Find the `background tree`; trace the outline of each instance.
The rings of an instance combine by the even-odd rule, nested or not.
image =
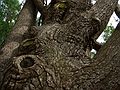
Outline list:
[[[3,43],[7,35],[11,30],[12,26],[14,25],[17,18],[17,16],[20,10],[20,5],[18,0],[1,0],[0,3],[0,45]]]
[[[120,83],[119,85],[120,78],[120,64],[119,60],[120,56],[120,37],[119,39],[120,33],[120,25],[119,23],[115,31],[111,37],[104,46],[100,46],[96,43],[96,39],[99,35],[105,28],[108,22],[110,17],[115,9],[117,5],[118,0],[98,0],[93,6],[90,0],[52,0],[48,6],[44,6],[43,0],[26,0],[24,6],[12,31],[6,42],[5,46],[1,49],[0,62],[0,86],[1,90],[85,90],[120,90]],[[42,18],[42,26],[33,26],[35,25],[37,10],[41,12]],[[89,53],[92,48],[98,50],[96,56],[92,59],[89,58]],[[117,10],[118,13],[120,10]]]

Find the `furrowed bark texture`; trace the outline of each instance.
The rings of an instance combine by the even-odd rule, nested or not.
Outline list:
[[[120,26],[118,25],[115,32],[111,38],[100,50],[94,59],[90,59],[86,53],[87,49],[91,50],[93,47],[93,41],[92,39],[96,33],[97,33],[106,26],[107,22],[115,8],[117,4],[117,0],[99,0],[92,8],[89,2],[89,0],[85,2],[77,0],[67,0],[63,1],[57,0],[53,0],[49,6],[47,10],[48,16],[45,20],[43,25],[39,27],[34,26],[30,31],[31,31],[26,39],[22,41],[18,47],[13,51],[12,50],[12,55],[10,59],[11,61],[6,68],[4,67],[0,68],[2,72],[1,71],[0,77],[1,81],[0,82],[0,86],[1,90],[120,90],[119,72],[120,62],[119,64],[120,53],[119,55],[120,50],[120,46],[118,42],[120,42],[119,33]],[[37,4],[36,7],[41,9],[42,7]],[[33,37],[29,37],[32,33]],[[37,0],[34,0],[35,5]],[[35,31],[35,33],[32,32]]]

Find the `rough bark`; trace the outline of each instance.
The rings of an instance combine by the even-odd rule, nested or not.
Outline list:
[[[2,83],[1,80],[2,82],[1,78],[2,80],[4,76],[3,74],[4,70],[3,67],[5,66],[7,68],[9,66],[10,62],[13,62],[10,60],[10,56],[11,57],[14,50],[19,47],[21,41],[23,41],[26,37],[25,33],[28,33],[30,29],[31,26],[35,25],[36,17],[37,12],[35,6],[32,4],[34,3],[29,0],[27,0],[27,2],[25,4],[18,17],[18,19],[15,25],[16,26],[14,26],[12,31],[8,37],[8,38],[5,43],[6,43],[2,49],[0,51],[1,52],[0,57],[0,84]],[[8,65],[5,65],[6,63]]]
[[[117,4],[117,0],[99,0],[95,5],[91,7],[89,0],[83,1],[85,0],[67,0],[65,1],[53,0],[50,5],[46,12],[48,13],[47,18],[45,15],[44,24],[39,27],[34,26],[30,31],[26,31],[28,36],[24,38],[25,40],[21,39],[27,34],[21,34],[18,40],[19,44],[17,48],[12,50],[7,59],[12,62],[8,64],[4,63],[4,67],[0,68],[1,72],[0,77],[1,81],[0,82],[0,86],[1,90],[120,90],[119,72],[120,62],[119,64],[120,53],[119,55],[120,50],[120,46],[119,44],[120,40],[119,36],[120,32],[120,24],[116,29],[110,40],[101,48],[94,59],[90,59],[86,54],[87,49],[92,50],[94,42],[93,37],[99,32],[101,32],[106,25]],[[43,12],[41,4],[38,4],[35,2],[40,0],[34,0],[34,3],[38,9],[42,14]],[[63,5],[62,11],[58,9]],[[20,23],[21,27],[25,25]],[[28,9],[30,10],[34,8],[33,7]],[[33,37],[30,37],[32,32]],[[29,22],[29,25],[31,26],[31,22]],[[30,2],[29,5],[33,5]],[[24,23],[24,20],[20,22]],[[29,20],[34,21],[30,18]],[[31,15],[31,12],[28,13]],[[14,39],[10,41],[14,41]],[[18,21],[19,23],[19,18]]]
[[[93,63],[94,70],[95,70],[94,72],[100,76],[98,78],[97,77],[95,81],[97,81],[97,78],[98,80],[98,82],[94,84],[96,89],[99,88],[101,88],[103,90],[119,90],[120,88],[120,70],[119,72],[120,68],[119,69],[120,65],[120,61],[119,63],[120,56],[119,51],[120,53],[120,36],[119,38],[120,34],[120,23],[119,23],[115,31],[111,37],[107,42],[100,50],[97,54],[95,58],[93,58],[97,61]]]

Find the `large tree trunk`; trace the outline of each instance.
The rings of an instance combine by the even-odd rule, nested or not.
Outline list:
[[[111,15],[115,9],[118,0],[98,0],[96,4],[92,6],[89,0],[52,0],[49,6],[44,6],[42,0],[33,0],[35,5],[42,14],[43,25],[39,27],[34,26],[30,30],[30,26],[32,26],[35,19],[36,11],[34,6],[30,0],[27,0],[25,5],[23,9],[20,14],[18,21],[13,29],[13,33],[11,33],[10,37],[7,41],[5,46],[3,47],[2,52],[0,59],[1,60],[0,75],[0,86],[1,90],[120,90],[120,79],[119,75],[120,75],[119,70],[120,64],[119,60],[120,56],[119,51],[120,53],[120,47],[119,43],[120,39],[120,23],[111,38],[98,52],[95,58],[91,59],[88,55],[88,49],[89,51],[94,48],[98,50],[94,39],[101,33],[106,26],[109,19]],[[28,12],[24,11],[28,9]],[[20,16],[24,15],[24,17]],[[13,45],[11,48],[11,44]]]

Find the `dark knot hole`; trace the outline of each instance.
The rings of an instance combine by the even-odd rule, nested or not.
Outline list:
[[[27,68],[33,66],[35,64],[33,59],[30,57],[26,57],[20,62],[20,66],[23,68]]]

